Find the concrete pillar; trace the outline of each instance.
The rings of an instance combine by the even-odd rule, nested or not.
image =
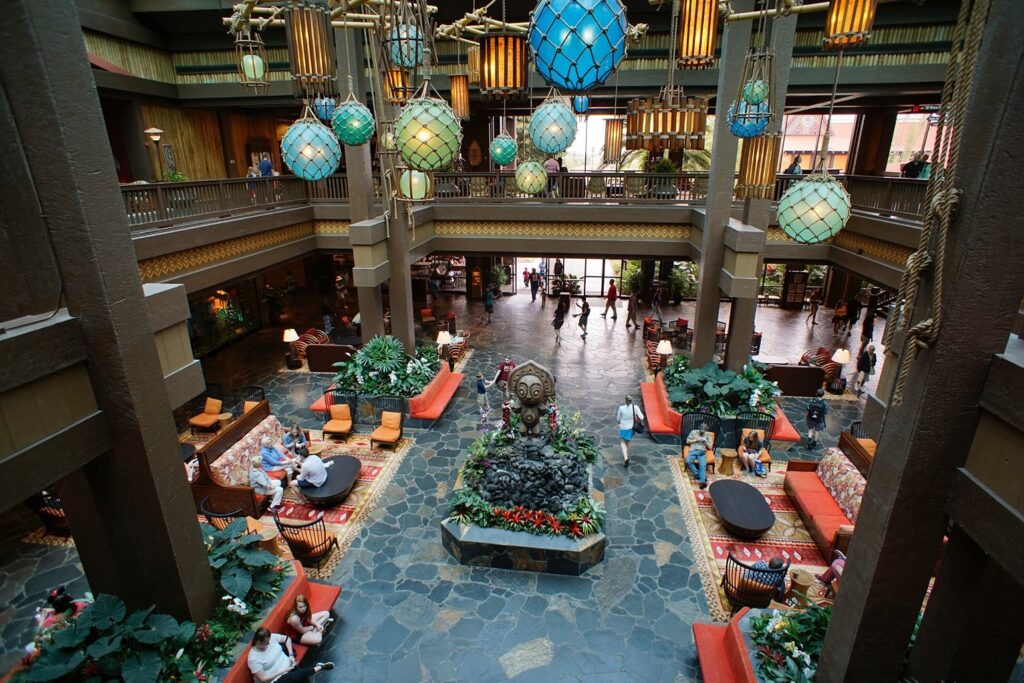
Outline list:
[[[202,622],[210,613],[215,589],[182,464],[168,397],[162,389],[163,378],[98,99],[81,37],[81,25],[73,2],[41,3],[28,0],[5,2],[5,21],[0,24],[0,79],[4,84],[0,101],[15,121],[25,162],[22,173],[31,179],[40,204],[24,217],[27,225],[43,213],[63,284],[68,310],[77,319],[87,348],[91,383],[113,439],[113,449],[86,465],[61,492],[79,554],[92,591],[118,594],[134,609],[155,604],[157,611]]]
[[[727,346],[725,361],[727,370],[740,372],[749,358],[754,329],[757,302],[756,298],[733,298],[729,318]]]
[[[723,239],[726,225],[730,218],[738,140],[723,123],[726,110],[739,85],[745,55],[749,46],[752,26],[750,21],[735,21],[726,23],[723,33],[716,104],[716,122],[712,151],[712,159],[701,246],[702,255],[694,324],[692,363],[696,366],[702,366],[713,359],[720,297],[720,280],[724,257]],[[738,0],[732,4],[736,13],[753,10],[753,0]]]
[[[919,353],[906,380],[902,405],[889,403],[878,445],[879,458],[875,459],[849,550],[843,580],[824,645],[817,680],[827,683],[837,681],[898,680],[909,638],[931,575],[948,520],[945,508],[955,469],[965,462],[977,424],[980,399],[993,355],[1004,350],[1024,289],[1024,269],[1000,267],[1008,255],[1024,252],[1024,234],[1018,229],[1019,197],[1024,196],[1024,177],[1011,150],[1024,148],[1024,133],[1015,114],[1024,108],[1024,83],[1017,72],[1024,55],[1024,27],[1014,0],[993,0],[983,36],[965,121],[957,122],[963,132],[956,186],[963,192],[948,234],[944,276],[943,325],[935,345]],[[921,322],[929,310],[932,273],[921,284],[921,294],[909,312],[911,325]]]
[[[377,286],[363,286],[357,287],[357,298],[360,312],[361,330],[361,337],[364,344],[374,337],[384,334],[383,307],[383,300],[381,288],[378,284]]]
[[[408,353],[412,354],[415,350],[415,329],[413,315],[413,302],[410,271],[410,259],[409,255],[410,245],[410,220],[414,220],[410,214],[410,203],[398,202],[391,216],[387,246],[388,259],[390,264],[389,297],[392,335],[402,342]]]

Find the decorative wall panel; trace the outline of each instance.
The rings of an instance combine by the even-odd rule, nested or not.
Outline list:
[[[596,223],[536,222],[492,221],[434,221],[435,235],[441,237],[527,237],[569,239],[623,239],[646,240],[687,240],[690,235],[690,225],[630,223]]]
[[[897,265],[904,266],[907,259],[913,250],[905,246],[877,239],[843,229],[832,241],[835,246],[852,252]]]

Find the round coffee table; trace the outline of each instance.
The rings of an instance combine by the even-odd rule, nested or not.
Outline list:
[[[322,453],[326,446],[323,442],[313,442],[311,441],[307,443],[307,450],[310,455],[319,455]]]
[[[362,466],[361,461],[355,457],[342,455],[325,459],[325,464],[332,463],[327,470],[327,481],[320,487],[311,488],[298,487],[303,496],[312,506],[329,507],[339,504],[347,497],[354,485]]]
[[[735,480],[728,479],[716,481],[710,485],[709,492],[714,506],[726,529],[733,534],[743,539],[755,539],[767,532],[775,523],[775,516],[759,490],[749,484]]]

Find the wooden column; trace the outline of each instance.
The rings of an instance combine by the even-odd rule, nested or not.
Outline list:
[[[855,175],[884,176],[897,118],[897,110],[883,110],[881,111],[869,111],[860,117],[855,136],[856,140],[852,168],[850,172]]]
[[[962,123],[962,144],[956,185],[963,192],[947,238],[942,332],[932,348],[921,351],[907,380],[902,405],[889,403],[878,445],[879,458],[873,463],[824,647],[817,680],[827,683],[835,681],[898,680],[907,646],[947,524],[945,505],[956,467],[964,463],[978,422],[978,406],[992,355],[1004,350],[1024,289],[1024,269],[1007,264],[1007,254],[1016,260],[1024,250],[1024,233],[1019,228],[1019,198],[1024,195],[1024,175],[1012,150],[1024,149],[1024,132],[1016,114],[1024,108],[1024,85],[1018,69],[1024,58],[1024,27],[1014,0],[993,0],[977,64],[967,116]],[[926,316],[930,297],[923,293],[910,311],[912,325]],[[922,283],[922,293],[931,292],[931,276]]]

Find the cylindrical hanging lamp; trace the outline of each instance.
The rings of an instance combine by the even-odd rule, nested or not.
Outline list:
[[[825,21],[823,48],[828,49],[847,49],[862,46],[870,34],[876,12],[877,0],[831,0],[826,16]]]
[[[527,88],[528,67],[526,38],[522,35],[503,33],[489,33],[482,38],[480,50],[481,68],[480,91],[484,96],[512,98],[523,95]]]
[[[236,53],[236,61],[239,73],[240,83],[246,92],[253,94],[265,94],[269,88],[269,72],[265,46],[259,33],[247,30],[237,32],[235,41]]]
[[[773,196],[780,149],[781,137],[777,134],[746,139],[743,141],[735,196],[740,199],[769,199]]]
[[[665,87],[658,99],[634,99],[628,103],[625,139],[626,150],[646,149],[653,153],[691,149],[704,150],[708,105],[708,99],[700,97],[686,97],[681,87]]]
[[[623,136],[625,121],[619,117],[605,120],[605,130],[603,159],[605,163],[609,163],[618,162],[621,158],[623,143]]]
[[[685,68],[705,68],[711,66],[714,60],[717,40],[718,8],[718,0],[685,0],[680,7],[678,35],[678,64]]]
[[[399,106],[403,106],[408,100],[412,94],[409,71],[399,68],[390,68],[383,75],[384,95],[385,99],[391,104]]]
[[[480,67],[481,61],[479,45],[475,44],[467,47],[467,63],[470,85],[480,85],[481,77],[481,71]]]
[[[286,16],[286,32],[292,76],[299,95],[308,100],[337,94],[337,74],[335,32],[331,24],[331,13],[326,3],[319,0],[293,0],[288,8]]]
[[[469,76],[466,74],[455,74],[450,77],[450,101],[452,109],[457,117],[462,120],[467,120],[470,118],[469,97]]]

